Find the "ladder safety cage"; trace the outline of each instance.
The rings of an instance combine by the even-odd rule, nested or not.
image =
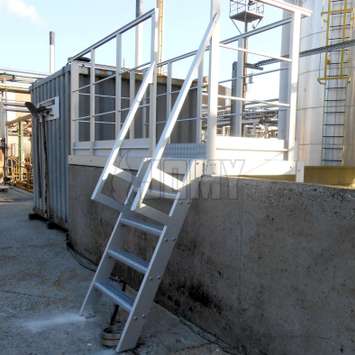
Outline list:
[[[345,120],[347,107],[348,85],[352,78],[352,52],[351,48],[340,47],[324,53],[323,72],[318,79],[319,83],[324,85],[324,95],[321,156],[322,165],[342,165],[344,157]],[[325,25],[325,47],[331,48],[335,45],[339,45],[352,40],[354,16],[353,0],[326,0],[324,8],[321,15],[324,19]]]

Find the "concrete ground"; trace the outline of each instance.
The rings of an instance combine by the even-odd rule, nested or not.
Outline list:
[[[8,192],[0,192],[0,354],[22,355],[89,354],[113,354],[112,350],[106,349],[100,345],[100,332],[106,326],[112,308],[105,304],[101,306],[102,310],[96,318],[88,320],[78,317],[78,311],[93,274],[79,265],[65,247],[65,234],[56,230],[48,230],[45,223],[40,221],[30,221],[28,217],[32,203],[30,194],[13,189]],[[190,355],[227,354],[216,343],[215,339],[184,321],[177,318],[159,306],[154,306],[144,331],[139,347],[129,354],[147,354],[162,355],[169,354]]]

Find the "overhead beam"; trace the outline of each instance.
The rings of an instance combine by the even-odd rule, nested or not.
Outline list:
[[[309,17],[312,13],[312,11],[303,7],[298,6],[287,2],[283,0],[258,0],[259,2],[275,7],[282,9],[282,10],[294,13],[300,13],[301,15]]]
[[[346,41],[328,46],[324,46],[310,49],[305,51],[300,52],[300,57],[305,57],[334,51],[346,48],[354,47],[355,45],[355,39],[347,41]],[[258,62],[253,65],[258,68],[259,68],[264,66],[273,64],[278,63],[281,61],[277,59],[267,59]],[[285,55],[284,58],[289,58],[289,55]]]

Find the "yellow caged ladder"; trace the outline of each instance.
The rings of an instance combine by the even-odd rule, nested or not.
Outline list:
[[[330,50],[325,53],[323,68],[323,72],[319,78],[319,82],[325,86],[324,93],[324,102],[322,136],[322,165],[341,165],[343,161],[344,133],[344,126],[346,111],[347,90],[348,84],[351,79],[351,48],[341,48],[336,50]],[[322,14],[325,24],[325,45],[328,47],[351,40],[352,38],[354,11],[353,4],[353,0],[326,0]]]

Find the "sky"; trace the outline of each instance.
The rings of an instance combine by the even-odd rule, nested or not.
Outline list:
[[[104,0],[100,1],[74,0],[0,0],[0,39],[1,43],[0,58],[0,67],[7,67],[44,72],[48,72],[48,32],[52,29],[56,34],[56,69],[59,69],[66,64],[68,58],[132,20],[135,15],[135,0]],[[209,22],[210,0],[165,0],[164,49],[164,60],[197,48]],[[278,56],[280,51],[280,31],[257,36],[249,45],[255,50],[271,52]],[[229,8],[229,0],[222,0],[221,39],[239,34],[228,16]],[[236,58],[236,53],[230,51],[226,54],[223,50],[221,64],[221,80],[230,76],[231,64]],[[266,11],[266,18],[261,25],[275,21],[281,18],[281,12],[269,7]],[[148,10],[154,7],[155,0],[144,0],[144,9]],[[250,57],[250,60],[260,60],[264,58]],[[127,38],[128,45],[132,44],[131,39]],[[183,76],[183,69],[177,74]],[[127,56],[126,61],[130,60]]]

